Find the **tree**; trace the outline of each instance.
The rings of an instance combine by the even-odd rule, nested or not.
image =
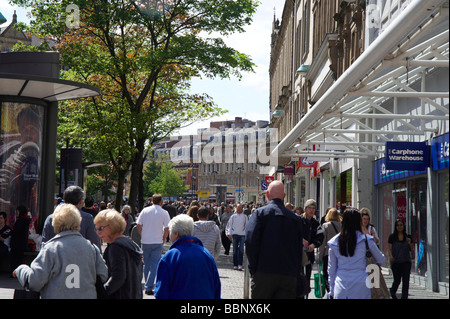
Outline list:
[[[171,162],[162,162],[160,171],[156,178],[152,180],[149,186],[149,191],[153,194],[158,193],[166,197],[176,197],[184,195],[186,188],[186,186],[180,178],[180,173],[176,172],[173,168]]]
[[[153,194],[150,190],[150,185],[153,180],[157,177],[161,170],[161,164],[157,162],[152,158],[150,158],[150,160],[144,163],[143,168],[143,179],[142,177],[143,185],[143,196],[147,198],[151,196]],[[151,156],[150,154],[149,157]]]
[[[180,127],[191,123],[198,119],[219,115],[223,111],[215,106],[207,95],[193,95],[189,93],[190,79],[195,76],[228,78],[232,76],[240,77],[242,71],[253,71],[253,64],[248,56],[227,46],[220,37],[236,32],[244,32],[244,26],[249,24],[258,4],[257,0],[168,0],[164,1],[98,0],[89,1],[79,0],[46,1],[36,0],[10,0],[14,4],[32,8],[31,14],[36,18],[27,26],[22,27],[39,36],[56,38],[63,64],[70,67],[65,77],[93,85],[102,89],[104,95],[89,100],[65,103],[61,110],[69,126],[67,132],[72,140],[95,144],[96,149],[107,154],[118,175],[118,184],[116,208],[120,206],[125,176],[131,166],[131,178],[130,203],[136,201],[144,160],[152,144]]]

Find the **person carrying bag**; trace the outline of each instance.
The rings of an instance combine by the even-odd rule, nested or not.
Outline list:
[[[372,266],[369,268],[375,267],[375,271],[378,271],[378,275],[375,274],[375,282],[370,281],[371,285],[371,293],[372,299],[390,299],[389,293],[384,277],[382,273],[381,268],[375,261],[369,249],[369,246],[367,240],[367,236],[365,236],[366,252],[366,260],[367,266]],[[377,279],[379,279],[377,283]],[[370,271],[369,274],[370,276]]]

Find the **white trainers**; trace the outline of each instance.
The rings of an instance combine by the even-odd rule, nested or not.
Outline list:
[[[240,270],[242,270],[242,265],[239,265],[237,269]]]
[[[233,269],[236,270],[239,268],[236,266],[234,266]]]

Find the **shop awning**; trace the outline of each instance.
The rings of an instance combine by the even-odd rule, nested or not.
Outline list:
[[[448,102],[449,92],[430,92],[423,86],[418,90],[413,90],[411,83],[419,83],[425,72],[440,68],[449,68],[448,2],[440,0],[426,1],[417,0],[410,3],[388,27],[323,95],[278,145],[271,154],[280,158],[289,158],[293,156],[312,156],[322,158],[326,161],[330,158],[348,158],[373,157],[384,151],[385,142],[395,137],[400,139],[404,136],[419,135],[425,136],[435,128],[426,127],[425,122],[433,120],[449,120],[449,109],[431,99],[439,98]],[[391,98],[420,98],[424,106],[419,113],[398,114],[383,108],[382,104]],[[376,120],[390,120],[393,124],[390,129],[380,131],[376,125]],[[311,146],[319,144],[320,148],[315,149]],[[358,138],[364,136],[363,141]]]
[[[52,102],[73,99],[83,98],[101,95],[101,91],[95,87],[81,83],[72,81],[57,79],[28,75],[4,73],[0,73],[0,96],[20,97],[41,99],[47,102]]]

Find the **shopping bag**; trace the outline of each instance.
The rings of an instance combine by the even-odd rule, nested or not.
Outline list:
[[[324,277],[321,270],[322,266],[322,264],[320,260],[317,267],[318,271],[314,276],[314,291],[315,297],[320,299],[323,298],[326,292],[326,287]]]
[[[366,249],[366,262],[367,266],[371,265],[375,265],[376,269],[378,272],[379,283],[378,288],[375,284],[371,289],[371,295],[372,299],[390,299],[390,294],[387,287],[384,277],[381,271],[381,266],[377,265],[371,252],[370,251],[367,240],[367,235],[365,239]]]
[[[40,299],[40,293],[38,292],[32,291],[25,289],[15,289],[14,292],[13,299]]]
[[[24,289],[15,289],[14,292],[13,299],[40,299],[40,292],[32,291],[29,288],[28,280],[26,280]]]

